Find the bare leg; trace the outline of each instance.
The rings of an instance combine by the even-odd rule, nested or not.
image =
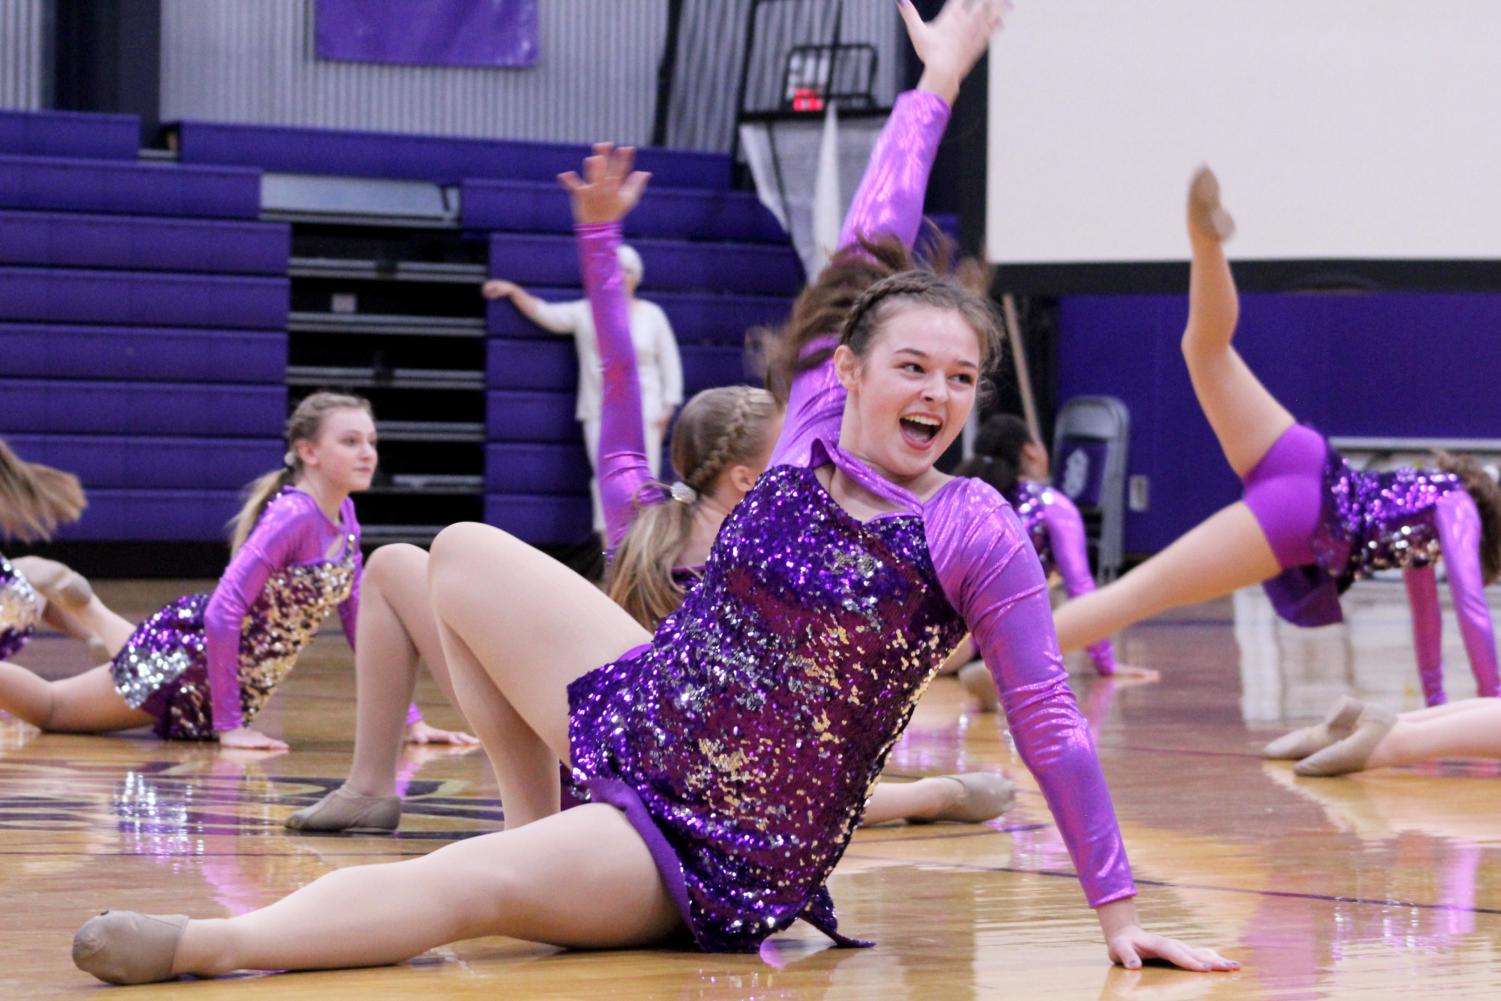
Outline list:
[[[591,584],[546,555],[496,529],[472,523],[449,527],[434,540],[430,561],[429,588],[444,652],[461,706],[485,746],[497,778],[509,831],[559,809],[558,761],[569,761],[566,685],[581,675],[612,661],[632,647],[651,639],[647,632]]]
[[[1238,319],[1238,294],[1221,242],[1224,229],[1211,221],[1219,207],[1218,183],[1206,169],[1196,176],[1190,188],[1188,230],[1192,251],[1188,319],[1181,345],[1196,397],[1233,471],[1243,478],[1295,421],[1291,414],[1268,392],[1230,344]]]
[[[98,652],[111,658],[117,655],[135,630],[135,625],[112,610],[94,594],[85,606],[70,609],[56,608],[64,620],[72,620],[72,624],[61,625],[69,634],[87,643],[96,637],[99,642]]]
[[[1108,585],[1062,605],[1054,615],[1061,649],[1065,652],[1080,649],[1127,626],[1170,609],[1215,598],[1275,576],[1281,569],[1255,517],[1242,501],[1221,510],[1172,543],[1165,550]]]
[[[1015,786],[1002,775],[991,771],[923,778],[914,782],[879,781],[867,802],[861,823],[865,826],[900,820],[916,822],[943,820],[977,823],[992,819],[1009,809],[1015,798]]]
[[[1370,755],[1365,768],[1376,768],[1458,757],[1501,759],[1501,699],[1479,698],[1419,712],[1403,714]],[[1459,710],[1439,714],[1438,709]]]
[[[154,717],[143,711],[129,707],[115,688],[109,665],[101,665],[73,677],[49,682],[17,664],[0,662],[0,708],[47,732],[94,733],[134,728],[152,723]]]
[[[645,844],[619,811],[604,805],[588,805],[557,815],[525,828],[459,841],[418,859],[335,870],[266,908],[232,919],[190,921],[178,942],[172,968],[174,974],[216,975],[239,969],[313,969],[381,965],[401,962],[439,945],[476,937],[498,935],[574,947],[619,948],[660,942],[681,923]]]
[[[95,594],[87,579],[69,567],[57,561],[33,556],[17,557],[13,563],[47,600],[44,618],[48,624],[89,645],[91,656],[100,661],[116,655],[134,630],[134,625],[108,608]]]
[[[419,660],[425,664],[451,703],[458,705],[428,596],[427,581],[428,553],[412,545],[389,545],[375,551],[364,569],[356,650],[357,718],[353,763],[346,788],[362,796],[394,796],[397,761],[402,746],[405,717],[415,683]]]

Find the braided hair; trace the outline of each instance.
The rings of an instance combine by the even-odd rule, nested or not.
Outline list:
[[[1001,337],[991,304],[974,292],[929,270],[915,269],[891,275],[876,282],[864,291],[855,302],[840,332],[839,343],[863,358],[867,353],[883,321],[898,302],[957,311],[975,333],[981,350],[981,370],[987,369],[1000,354]]]
[[[765,452],[777,409],[769,392],[749,386],[728,386],[701,391],[686,403],[672,430],[671,466],[686,490],[671,489],[672,502],[638,505],[631,526],[614,553],[606,574],[606,594],[649,630],[681,604],[683,592],[672,577],[673,562],[688,538],[698,498],[712,492],[721,475],[733,466],[750,464]],[[648,485],[663,490],[662,483]]]

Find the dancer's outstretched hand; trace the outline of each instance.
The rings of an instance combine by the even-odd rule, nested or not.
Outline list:
[[[917,88],[936,94],[952,105],[958,94],[960,83],[987,50],[991,36],[1002,27],[1004,17],[1012,7],[1010,0],[948,0],[937,17],[932,22],[924,22],[910,0],[898,0],[899,10],[914,48],[925,68]]]
[[[519,286],[514,282],[498,279],[490,279],[483,283],[481,290],[482,295],[488,299],[509,298],[519,290]]]
[[[1139,969],[1144,960],[1157,959],[1193,972],[1232,971],[1241,968],[1239,963],[1221,956],[1212,949],[1192,947],[1178,940],[1147,932],[1138,923],[1133,901],[1128,898],[1103,905],[1096,910],[1112,961],[1129,969]]]
[[[584,178],[572,171],[558,175],[558,181],[570,193],[575,221],[582,224],[610,222],[622,219],[635,207],[646,187],[650,173],[631,170],[635,150],[631,147],[615,147],[609,143],[595,143],[593,154],[583,160]]]
[[[441,729],[431,726],[424,721],[420,720],[407,726],[405,738],[406,743],[419,745],[438,744],[477,746],[480,742],[475,736],[463,731]]]
[[[253,729],[242,727],[237,729],[221,732],[218,736],[220,746],[226,748],[235,748],[245,750],[288,751],[290,746],[285,742],[261,733]]]

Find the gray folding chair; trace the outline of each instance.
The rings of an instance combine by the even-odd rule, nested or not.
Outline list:
[[[1129,435],[1129,412],[1122,400],[1106,396],[1073,397],[1063,405],[1056,422],[1052,456],[1054,485],[1074,502],[1083,516],[1100,584],[1113,580],[1119,573],[1122,562],[1126,467]]]

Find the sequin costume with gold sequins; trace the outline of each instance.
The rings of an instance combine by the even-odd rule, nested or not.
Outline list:
[[[27,578],[0,554],[0,661],[6,660],[15,655],[26,643],[40,618],[43,603]]]
[[[1062,578],[1065,591],[1070,599],[1095,591],[1095,582],[1088,563],[1087,542],[1083,520],[1077,508],[1065,494],[1050,485],[1019,479],[1004,495],[1016,512],[1036,551],[1045,573],[1049,578],[1056,569]],[[1112,643],[1106,639],[1090,645],[1087,650],[1099,674],[1106,676],[1113,675],[1116,669]]]
[[[723,523],[699,582],[647,643],[569,685],[570,741],[575,777],[595,800],[621,808],[646,843],[697,945],[711,951],[753,951],[765,937],[802,916],[842,942],[824,882],[842,854],[885,759],[930,678],[966,630],[972,632],[997,681],[1019,751],[1038,777],[1094,907],[1133,894],[1134,886],[1104,781],[1059,657],[1040,565],[1012,510],[993,489],[975,480],[954,480],[924,500],[880,478],[832,444],[844,398],[827,365],[798,376],[771,468]],[[580,241],[598,328],[620,293],[608,227],[582,227]],[[861,523],[835,503],[814,472],[829,461],[900,510]]]
[[[330,610],[337,606],[349,641],[354,644],[361,568],[358,523],[350,499],[341,507],[340,526],[330,522],[310,495],[288,486],[269,502],[249,537],[232,560],[213,593],[184,596],[165,606],[139,625],[111,665],[115,686],[127,703],[156,717],[154,731],[164,739],[211,739],[219,732],[239,728],[253,718],[291,668]]]
[[[1410,603],[1420,678],[1428,705],[1443,703],[1441,616],[1433,565],[1443,559],[1460,628],[1480,696],[1501,695],[1493,626],[1484,593],[1480,556],[1482,536],[1478,510],[1459,477],[1439,470],[1406,468],[1372,473],[1358,471],[1314,429],[1293,424],[1246,476],[1246,500],[1284,570],[1262,586],[1281,617],[1300,626],[1319,626],[1343,621],[1339,597],[1352,583],[1382,569],[1403,569]]]

